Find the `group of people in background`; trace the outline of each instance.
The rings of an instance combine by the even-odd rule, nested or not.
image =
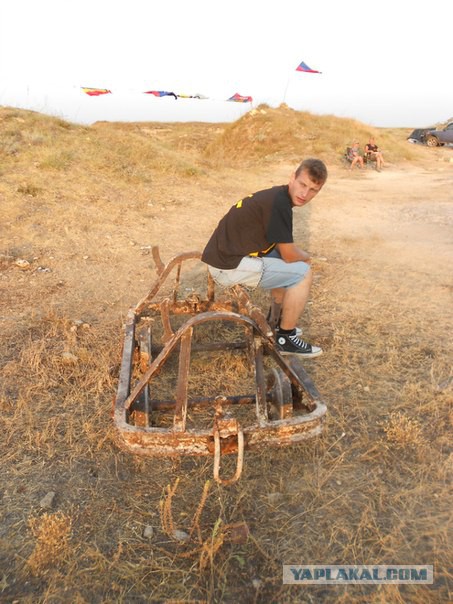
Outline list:
[[[348,148],[347,153],[347,157],[350,162],[350,171],[357,165],[360,169],[364,167],[366,162],[375,162],[377,171],[380,172],[384,165],[384,161],[382,153],[376,144],[374,138],[370,137],[369,141],[365,146],[363,154],[360,149],[360,144],[358,141],[354,141],[351,147]]]

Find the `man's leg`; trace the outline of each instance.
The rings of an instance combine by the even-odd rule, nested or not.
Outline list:
[[[313,278],[311,269],[309,269],[302,280],[294,286],[283,290],[282,309],[280,324],[280,328],[284,330],[290,330],[294,328],[303,312],[309,296]],[[275,290],[271,293],[273,294]]]
[[[308,358],[318,356],[323,353],[321,348],[310,344],[301,339],[298,334],[296,328],[296,324],[303,312],[308,299],[313,278],[311,269],[309,269],[301,280],[296,285],[287,288],[283,297],[281,321],[276,333],[276,342],[280,349],[281,354],[294,354]]]
[[[308,264],[303,262],[287,263],[274,256],[264,259],[264,271],[260,285],[265,289],[271,290],[272,301],[271,312],[274,306],[274,315],[279,304],[281,304],[282,312],[276,331],[276,341],[281,354],[294,354],[309,358],[322,354],[322,350],[317,346],[313,346],[299,338],[301,332],[296,326],[299,318],[302,314],[308,299],[313,278],[311,269]]]

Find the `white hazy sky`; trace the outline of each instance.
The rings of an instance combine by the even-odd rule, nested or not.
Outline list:
[[[100,120],[135,121],[230,121],[239,118],[251,105],[225,102],[235,92],[253,97],[253,107],[263,102],[275,107],[285,102],[294,109],[357,119],[371,125],[395,127],[423,127],[453,118],[452,44],[453,0],[363,0],[353,2],[334,0],[251,0],[0,0],[0,105],[33,109],[84,124]],[[178,94],[205,94],[210,100],[190,100],[153,97],[142,93],[149,89],[173,91]],[[89,98],[80,91],[81,86],[108,88],[114,94]],[[294,70],[302,60],[322,75],[299,73]]]

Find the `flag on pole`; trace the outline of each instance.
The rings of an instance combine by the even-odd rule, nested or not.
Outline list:
[[[251,96],[243,96],[237,93],[236,93],[228,99],[227,100],[227,101],[240,102],[244,103],[249,102],[251,103],[253,100]]]
[[[310,73],[322,73],[322,72],[315,70],[311,69],[306,63],[302,62],[301,62],[296,69],[296,71]]]
[[[111,91],[107,89],[95,88],[83,87],[81,88],[83,92],[90,96],[98,96],[106,94],[111,94]]]

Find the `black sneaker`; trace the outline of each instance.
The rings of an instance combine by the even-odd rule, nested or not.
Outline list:
[[[302,357],[311,358],[318,356],[322,354],[322,349],[319,347],[311,345],[298,337],[295,330],[290,334],[283,334],[277,330],[276,341],[280,349],[280,353],[283,355],[294,354],[298,354]]]

